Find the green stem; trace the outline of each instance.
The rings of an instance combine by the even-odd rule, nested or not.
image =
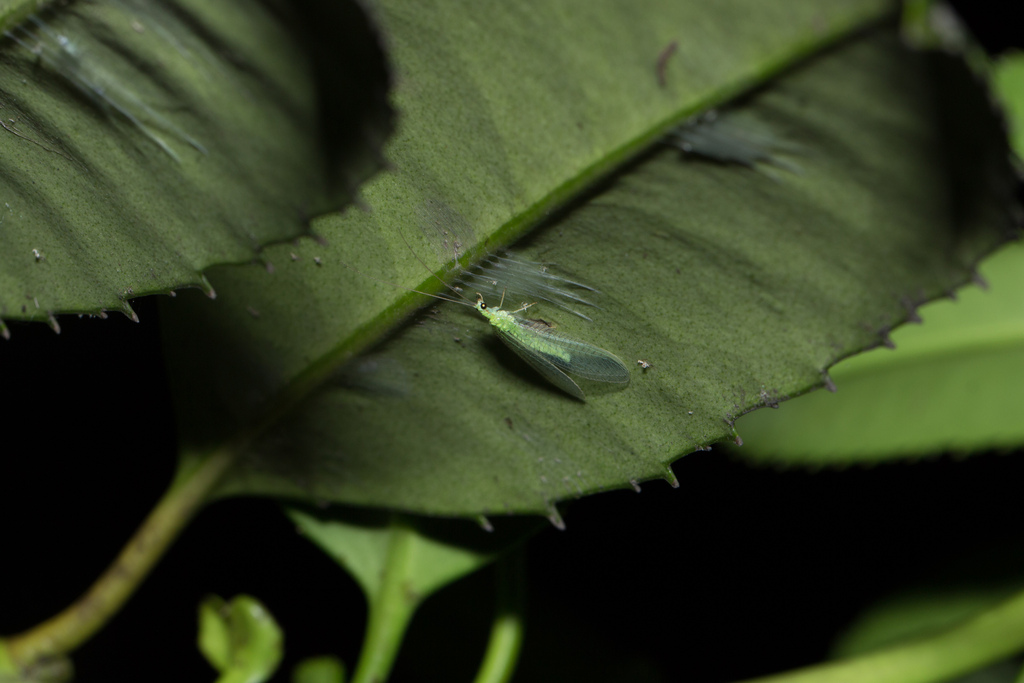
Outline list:
[[[998,606],[938,635],[913,641],[905,645],[888,648],[859,657],[814,666],[746,681],[745,683],[850,683],[868,681],[872,683],[935,683],[953,678],[1006,658],[1024,649],[1024,591]]]
[[[496,614],[484,660],[473,683],[506,683],[512,678],[522,644],[524,628],[525,588],[524,553],[520,549],[497,562],[498,600]]]
[[[369,606],[369,620],[360,655],[351,683],[381,683],[387,679],[409,622],[423,597],[411,592],[408,581],[415,535],[413,531],[397,525],[391,541],[380,585]]]
[[[184,527],[208,498],[208,494],[216,485],[234,461],[237,449],[228,447],[218,450],[191,467],[181,468],[167,491],[114,561],[83,595],[58,614],[26,631],[6,639],[7,653],[19,667],[27,667],[43,659],[67,653],[83,644],[104,626],[120,609],[147,576],[149,572]]]

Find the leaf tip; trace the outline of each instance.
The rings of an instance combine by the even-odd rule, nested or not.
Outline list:
[[[482,514],[477,516],[476,520],[480,526],[483,530],[489,533],[493,532],[494,529],[491,523],[485,515]]]
[[[3,321],[4,320],[0,319],[0,337],[3,337],[3,339],[8,340],[11,338],[10,330]]]
[[[50,327],[56,334],[60,335],[61,329],[59,323],[53,313],[48,313],[48,323]]]
[[[632,487],[636,493],[641,493],[641,487],[637,479],[630,479],[629,482]]]

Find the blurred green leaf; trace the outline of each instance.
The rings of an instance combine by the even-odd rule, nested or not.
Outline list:
[[[963,677],[970,681],[985,680],[992,676],[1006,676],[1001,667],[990,668],[1024,650],[1024,593],[1018,592],[1005,600],[935,633],[924,631],[912,637],[903,638],[894,644],[857,655],[754,679],[749,679],[744,683],[847,683],[855,681],[870,681],[874,683],[941,683]],[[942,613],[941,608],[927,615],[925,621],[933,615]]]
[[[864,655],[885,648],[913,642],[918,639],[934,638],[975,618],[984,618],[984,614],[1012,597],[1024,588],[1024,556],[1015,548],[1007,550],[989,551],[962,558],[957,564],[914,586],[910,586],[878,601],[859,614],[833,646],[832,656],[839,659]],[[1016,680],[1020,665],[1004,660],[952,680],[956,683],[1011,683]]]
[[[283,653],[283,633],[272,616],[260,602],[251,596],[237,596],[229,603],[216,596],[207,597],[199,606],[199,622],[198,647],[209,663],[221,674],[218,683],[261,683],[270,679],[280,663]]]
[[[1002,661],[975,671],[963,676],[951,680],[949,683],[1017,683],[1020,672],[1020,665],[1014,661]]]
[[[388,77],[381,50],[362,10],[354,3],[322,0],[247,2],[113,0],[100,3],[53,3],[55,9],[25,18],[37,2],[7,2],[0,10],[6,32],[0,44],[0,306],[0,319],[52,321],[56,313],[119,310],[134,318],[128,299],[188,287],[210,288],[201,271],[215,263],[254,261],[264,245],[306,235],[310,216],[345,206],[356,184],[378,168],[380,148],[392,122],[385,99]]]
[[[483,533],[479,527],[467,523],[397,516],[376,512],[349,510],[316,511],[305,508],[291,507],[286,510],[303,534],[352,574],[370,601],[381,592],[386,579],[401,580],[410,601],[417,604],[441,587],[491,562],[496,556],[540,527],[537,522],[508,521],[495,533]]]
[[[1010,130],[1011,143],[1019,157],[1024,158],[1024,54],[1019,51],[1012,51],[1002,55],[993,66],[993,89],[1005,112]]]
[[[874,605],[859,616],[833,648],[834,657],[846,657],[859,655],[916,638],[934,635],[960,623],[998,604],[1022,588],[1024,581],[1019,579],[1015,582],[977,583],[919,589],[898,594]]]
[[[903,327],[892,334],[895,350],[881,349],[841,362],[831,372],[837,393],[818,392],[775,411],[761,411],[745,417],[738,424],[746,443],[736,454],[756,461],[818,465],[875,461],[947,451],[974,452],[995,448],[1012,448],[1024,444],[1024,423],[1020,420],[1019,407],[1024,404],[1024,247],[1013,243],[982,264],[980,271],[989,288],[971,287],[960,292],[957,301],[940,301],[920,308],[923,325]]]

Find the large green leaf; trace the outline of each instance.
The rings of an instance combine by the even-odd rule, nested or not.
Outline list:
[[[1006,113],[1011,135],[1011,142],[1018,156],[1024,158],[1024,52],[1013,51],[1001,56],[993,66],[993,87]]]
[[[791,160],[802,172],[773,172],[687,161],[668,148],[653,152],[579,206],[536,231],[517,251],[603,291],[591,325],[547,309],[566,332],[653,368],[636,371],[624,391],[592,391],[585,405],[549,387],[499,345],[472,311],[453,305],[391,337],[371,355],[339,370],[421,299],[379,282],[426,286],[423,262],[438,263],[433,233],[471,248],[485,239],[493,247],[533,224],[542,212],[657,135],[673,117],[704,107],[811,48],[813,40],[849,28],[877,6],[788,5],[780,15],[767,5],[667,3],[641,11],[608,1],[579,16],[554,3],[518,4],[486,21],[471,8],[444,2],[420,14],[403,3],[382,3],[378,13],[402,77],[397,96],[407,123],[388,151],[398,170],[367,186],[368,213],[349,213],[317,224],[331,246],[305,245],[272,276],[252,268],[215,271],[222,302],[180,299],[168,307],[168,333],[186,457],[202,457],[220,443],[245,453],[223,493],[252,492],[335,500],[438,514],[554,511],[555,501],[655,477],[675,480],[668,465],[679,456],[731,435],[734,416],[821,383],[824,370],[838,358],[879,343],[911,306],[967,280],[970,266],[1007,236],[1005,142],[976,85],[954,59],[908,54],[887,29],[831,51],[748,100],[748,113],[804,150]],[[659,88],[657,56],[675,37],[679,44]],[[998,184],[969,182],[955,172],[967,163]]]
[[[56,321],[54,313],[120,310],[134,318],[128,300],[134,296],[199,286],[213,293],[201,272],[213,263],[252,262],[265,244],[306,234],[310,216],[344,206],[354,186],[377,168],[381,144],[390,127],[384,57],[362,11],[354,3],[313,0],[295,3],[110,0],[58,5],[57,9],[26,17],[38,2],[5,2],[0,8],[4,34],[0,55],[0,319]]]

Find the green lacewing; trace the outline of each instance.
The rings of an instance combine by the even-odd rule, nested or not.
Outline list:
[[[556,331],[547,322],[519,317],[515,315],[530,306],[524,305],[516,311],[488,307],[479,293],[474,308],[489,321],[501,340],[514,352],[553,385],[581,401],[585,401],[585,395],[577,383],[571,378],[569,374],[593,381],[620,384],[627,384],[630,378],[628,370],[624,363],[612,353],[596,346],[570,337]]]
[[[479,292],[475,304],[466,299],[459,289],[437,278],[459,298],[452,298],[415,290],[409,290],[428,296],[475,308],[491,324],[501,341],[549,382],[569,395],[582,401],[586,400],[584,392],[570,375],[592,381],[624,385],[630,382],[629,370],[619,358],[607,350],[573,338],[555,330],[552,325],[542,320],[524,318],[517,315],[535,304],[525,304],[513,311],[503,310],[504,293],[497,309],[488,306]],[[350,268],[373,280],[378,280],[347,264]],[[566,309],[581,317],[590,319],[571,309]],[[396,287],[392,282],[380,281]],[[416,256],[428,271],[428,267]]]

